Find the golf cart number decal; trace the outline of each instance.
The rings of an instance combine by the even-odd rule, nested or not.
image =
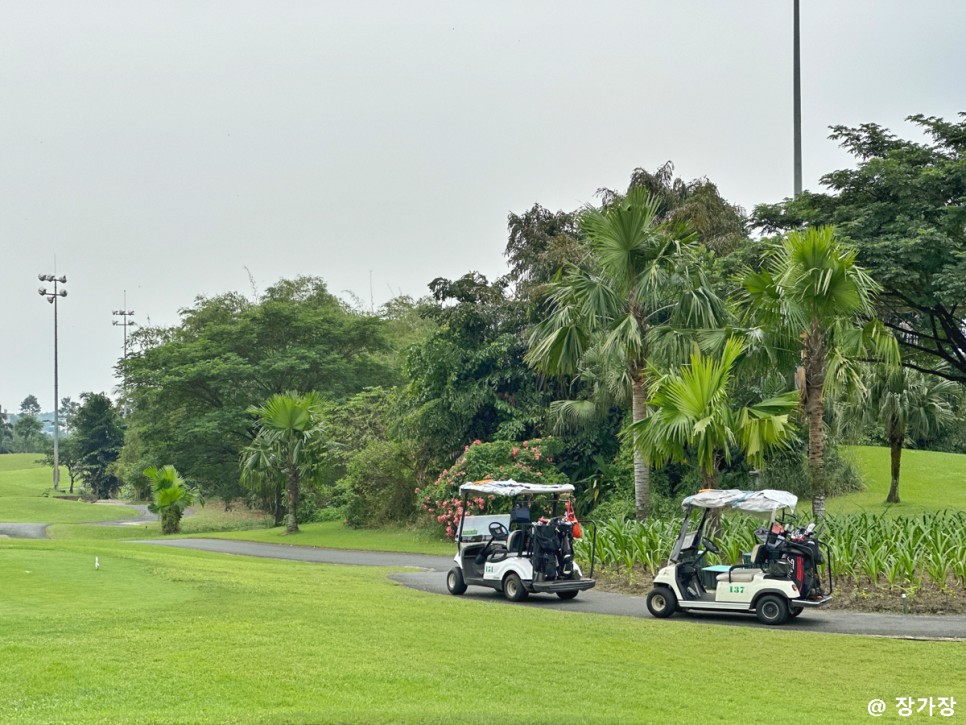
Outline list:
[[[729,592],[734,593],[744,593],[745,589],[745,586],[733,585],[729,585]]]
[[[491,564],[487,564],[485,567],[485,573],[489,574],[490,573],[494,573],[495,571],[495,566]]]

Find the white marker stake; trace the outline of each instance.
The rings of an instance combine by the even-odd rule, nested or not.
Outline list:
[[[95,557],[95,570],[99,570],[100,566],[99,561],[99,557]]]

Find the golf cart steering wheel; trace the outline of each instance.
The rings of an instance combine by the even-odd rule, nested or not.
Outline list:
[[[707,537],[703,538],[703,542],[705,545],[707,552],[713,553],[717,553],[721,550]]]
[[[491,522],[489,525],[489,531],[493,540],[500,539],[506,539],[509,535],[509,531],[507,527],[500,522]]]

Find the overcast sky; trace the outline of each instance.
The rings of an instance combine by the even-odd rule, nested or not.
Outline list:
[[[477,270],[492,278],[505,272],[506,215],[536,203],[570,210],[591,200],[598,187],[624,187],[633,168],[674,160],[679,176],[712,178],[727,199],[747,207],[789,196],[792,185],[792,0],[633,0],[626,2],[279,2],[144,2],[0,2],[0,341],[0,405],[15,410],[29,392],[49,411],[53,401],[53,314],[37,293],[37,273],[67,274],[69,293],[60,310],[60,394],[111,390],[122,337],[110,314],[126,300],[140,323],[172,324],[197,295],[251,290],[246,266],[261,291],[283,276],[321,275],[335,294],[351,291],[369,303],[371,285],[376,306],[398,292],[421,297],[432,279]],[[815,189],[819,176],[850,161],[827,137],[829,124],[876,122],[910,136],[904,117],[919,112],[951,118],[966,107],[966,4],[961,0],[802,0],[804,181]]]

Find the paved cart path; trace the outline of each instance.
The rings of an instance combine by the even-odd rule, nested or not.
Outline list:
[[[449,596],[445,587],[445,573],[452,565],[452,558],[417,554],[344,550],[215,539],[168,539],[130,542],[192,549],[229,554],[320,563],[390,567],[416,567],[425,571],[391,573],[391,578],[411,588]],[[966,616],[955,615],[943,616],[904,615],[815,610],[805,612],[779,629],[787,631],[833,633],[920,639],[953,639],[966,641]],[[526,602],[512,605],[554,610],[649,618],[643,597],[591,590],[581,593],[575,600],[563,601],[554,596],[545,595],[531,596]],[[671,621],[732,626],[761,626],[753,615],[691,614],[677,614]],[[470,587],[463,598],[497,604],[509,604],[500,593],[481,587]]]

